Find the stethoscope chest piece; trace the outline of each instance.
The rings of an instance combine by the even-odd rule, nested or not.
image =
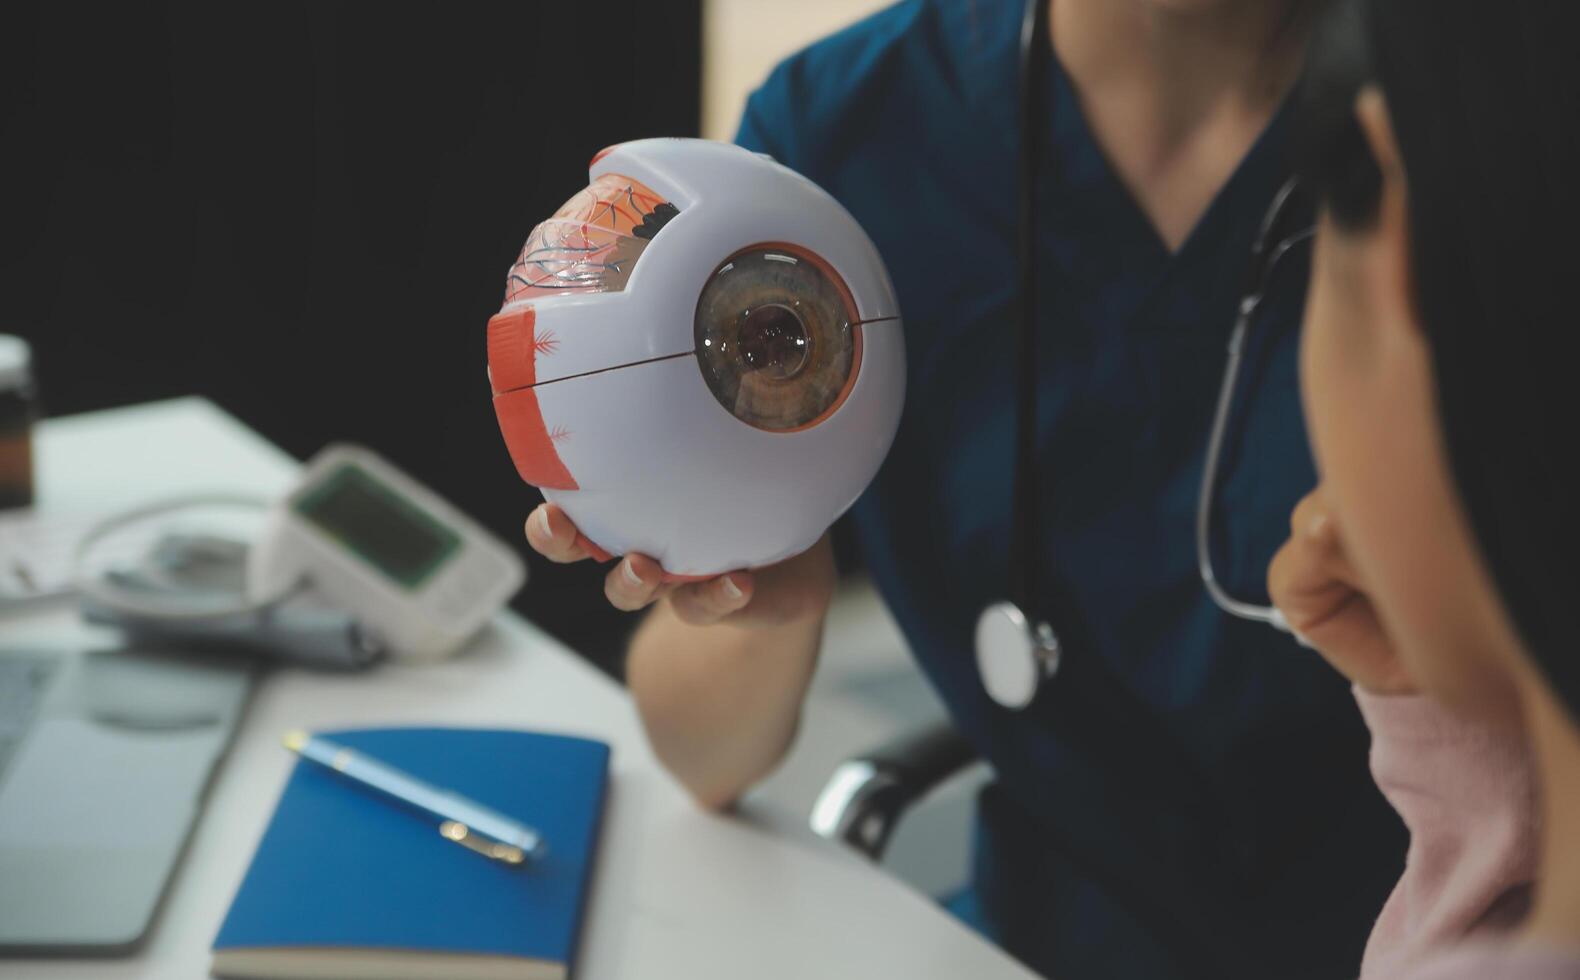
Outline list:
[[[1031,704],[1043,683],[1058,671],[1062,650],[1050,626],[1044,622],[1033,622],[1013,602],[1001,601],[986,607],[978,618],[975,635],[975,647],[978,671],[985,689],[994,702],[1007,709],[1022,710]]]

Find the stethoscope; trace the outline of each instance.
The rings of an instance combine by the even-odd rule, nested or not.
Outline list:
[[[1021,122],[1018,182],[1020,213],[1017,241],[1019,279],[1014,482],[1009,570],[1012,595],[983,609],[974,631],[977,665],[984,688],[996,704],[1018,711],[1030,705],[1046,682],[1057,674],[1065,651],[1050,622],[1037,613],[1036,444],[1036,182],[1040,161],[1036,137],[1043,123],[1041,103],[1049,55],[1048,0],[1026,0],[1020,39]],[[1297,180],[1281,187],[1259,229],[1253,249],[1249,287],[1238,306],[1205,457],[1195,520],[1195,544],[1199,574],[1210,598],[1224,612],[1238,618],[1265,623],[1284,632],[1294,633],[1279,609],[1238,599],[1229,593],[1215,574],[1210,545],[1213,505],[1224,438],[1243,359],[1246,338],[1281,260],[1314,233],[1310,226],[1291,230],[1300,196]]]

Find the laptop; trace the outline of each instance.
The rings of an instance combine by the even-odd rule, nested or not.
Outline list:
[[[231,742],[255,678],[254,664],[238,657],[167,653],[146,649],[91,649],[74,651],[14,647],[0,638],[0,955],[111,955],[133,950],[146,935],[200,811],[213,775]]]

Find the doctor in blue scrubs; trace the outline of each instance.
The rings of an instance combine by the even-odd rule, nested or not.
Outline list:
[[[1194,565],[1192,516],[1225,348],[1259,221],[1289,173],[1296,80],[1314,4],[1288,0],[1052,0],[1038,187],[1038,541],[1041,602],[1065,646],[1063,666],[1025,711],[1006,710],[987,697],[975,666],[972,635],[979,612],[1009,588],[1015,373],[1019,1],[905,0],[788,59],[749,100],[737,139],[810,177],[840,200],[871,234],[891,271],[906,318],[909,394],[897,441],[875,483],[851,512],[863,557],[923,669],[997,777],[980,798],[972,890],[982,930],[1032,967],[1057,978],[1353,977],[1368,928],[1402,865],[1405,834],[1368,777],[1366,734],[1342,681],[1282,633],[1227,617],[1208,601]],[[610,570],[605,591],[619,608],[653,607],[632,642],[628,678],[657,754],[704,806],[725,807],[780,759],[793,738],[835,577],[828,541],[779,566],[670,590],[651,559],[631,555]],[[1280,267],[1251,340],[1222,468],[1214,546],[1220,579],[1243,596],[1265,595],[1264,576],[1296,502],[1316,481],[1298,406],[1295,352],[1306,270],[1304,253]],[[543,505],[526,522],[530,544],[555,561],[585,559],[564,512]]]

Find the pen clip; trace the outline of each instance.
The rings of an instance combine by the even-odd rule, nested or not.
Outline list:
[[[488,858],[515,866],[524,864],[526,856],[522,848],[486,838],[474,832],[463,823],[453,820],[447,820],[440,824],[439,831],[442,836]]]

